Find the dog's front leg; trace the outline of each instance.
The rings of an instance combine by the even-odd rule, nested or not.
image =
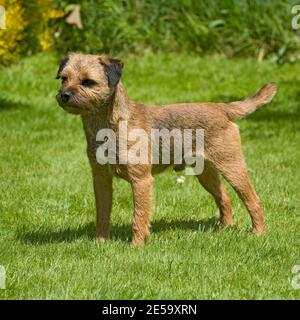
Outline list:
[[[112,206],[112,177],[106,167],[99,165],[92,165],[93,181],[94,189],[96,204],[96,240],[102,241],[108,238],[109,234],[110,218]]]
[[[132,242],[134,246],[143,245],[150,232],[150,220],[152,205],[152,189],[153,179],[151,175],[149,175],[143,178],[137,179],[131,182],[133,193],[134,206],[133,229],[133,238]]]

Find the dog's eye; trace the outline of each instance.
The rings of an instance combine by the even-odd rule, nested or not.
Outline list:
[[[82,85],[85,86],[89,87],[94,85],[97,83],[93,80],[89,79],[86,79],[82,81]]]
[[[67,79],[67,77],[63,77],[65,76],[61,77],[62,82],[65,82]]]

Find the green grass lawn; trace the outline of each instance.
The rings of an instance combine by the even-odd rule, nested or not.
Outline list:
[[[131,191],[127,182],[116,179],[112,219],[111,239],[104,244],[97,244],[94,239],[95,231],[95,212],[90,171],[85,152],[85,141],[80,118],[68,114],[56,105],[54,97],[59,84],[55,79],[58,58],[53,55],[41,55],[26,59],[20,63],[0,70],[0,264],[6,268],[6,290],[0,290],[1,299],[78,299],[130,299],[134,298],[165,299],[233,299],[300,298],[300,291],[291,287],[292,267],[300,262],[300,217],[299,213],[300,161],[300,64],[277,66],[269,62],[259,64],[254,60],[233,60],[193,57],[186,55],[149,55],[140,58],[126,57],[123,82],[131,98],[146,103],[162,103],[192,101],[228,101],[243,98],[253,93],[266,82],[277,81],[278,93],[271,104],[239,122],[244,150],[252,182],[261,198],[265,211],[267,234],[257,239],[250,233],[250,219],[243,205],[228,185],[233,205],[235,225],[231,229],[219,230],[215,228],[218,213],[214,202],[193,177],[187,177],[183,186],[176,183],[179,174],[170,171],[158,176],[155,181],[155,208],[150,239],[143,248],[134,248],[130,245],[132,212]]]

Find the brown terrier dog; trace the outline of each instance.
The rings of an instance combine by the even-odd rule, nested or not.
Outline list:
[[[120,81],[123,65],[122,61],[104,56],[77,54],[72,53],[62,60],[57,75],[63,82],[57,96],[57,100],[60,106],[69,113],[81,115],[87,141],[87,152],[92,170],[97,213],[96,236],[98,240],[106,239],[109,235],[109,224],[112,205],[112,177],[116,175],[128,181],[132,185],[134,205],[133,232],[133,245],[142,245],[149,234],[152,200],[152,187],[153,181],[152,174],[164,170],[168,165],[146,164],[108,164],[102,165],[97,162],[96,155],[97,147],[96,136],[98,131],[103,128],[110,128],[117,133],[119,121],[127,121],[129,130],[139,127],[149,133],[152,128],[180,129],[189,128],[193,129],[200,128],[204,129],[204,171],[197,178],[204,188],[213,196],[220,211],[220,222],[222,226],[232,225],[232,212],[230,200],[227,193],[220,180],[220,174],[229,182],[244,203],[251,217],[253,230],[256,235],[263,233],[264,229],[263,213],[259,199],[249,180],[246,166],[242,152],[238,127],[232,121],[236,119],[241,119],[254,111],[259,107],[270,102],[276,92],[276,86],[272,83],[266,85],[255,94],[246,100],[229,103],[188,103],[151,107],[129,100],[123,86]]]

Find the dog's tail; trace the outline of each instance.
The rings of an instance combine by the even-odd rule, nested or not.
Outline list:
[[[269,83],[264,86],[252,96],[242,101],[231,102],[231,103],[221,105],[222,108],[227,115],[230,120],[240,119],[245,117],[253,112],[260,107],[270,102],[276,93],[276,87],[275,83]]]

